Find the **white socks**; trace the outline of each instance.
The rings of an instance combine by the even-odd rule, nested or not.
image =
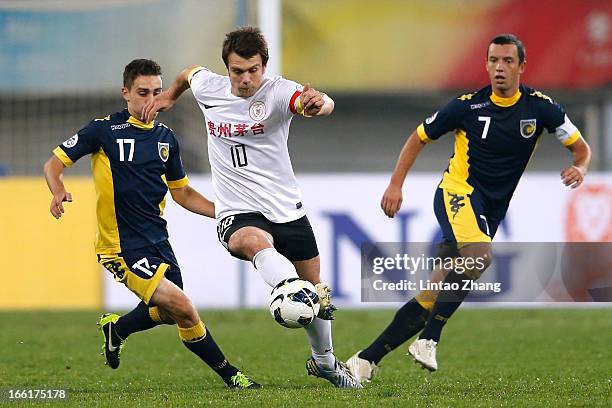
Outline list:
[[[273,248],[266,248],[266,249],[259,251],[253,258],[252,262],[264,280],[269,286],[274,287],[283,280],[285,279],[298,277],[295,267],[288,259],[279,253]]]
[[[288,259],[279,253],[273,248],[267,248],[258,252],[253,258],[253,263],[264,280],[269,286],[274,287],[283,280],[298,277],[295,267]],[[311,348],[312,354],[317,364],[324,369],[333,369],[335,364],[335,358],[333,354],[331,327],[331,321],[315,318],[313,322],[305,328]]]
[[[311,346],[312,354],[317,364],[318,365],[327,370],[334,369],[335,359],[333,352],[331,326],[331,321],[318,318],[315,318],[312,323],[305,327],[308,339]]]

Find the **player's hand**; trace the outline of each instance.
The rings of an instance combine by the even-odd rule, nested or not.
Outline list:
[[[157,112],[170,110],[176,101],[172,99],[167,91],[164,91],[157,95],[150,101],[145,104],[143,108],[141,120],[145,123],[149,123],[155,119]]]
[[[561,174],[562,181],[565,186],[569,186],[573,189],[579,187],[583,182],[585,174],[583,170],[576,166],[571,166],[562,170]]]
[[[57,219],[59,219],[65,211],[62,202],[72,202],[72,195],[68,192],[64,191],[54,195],[51,201],[50,210],[51,214]]]
[[[381,203],[381,207],[384,212],[388,217],[393,218],[395,214],[399,211],[403,200],[401,187],[390,184],[385,191],[382,198]]]
[[[306,117],[307,116],[314,116],[318,114],[322,108],[325,102],[324,99],[323,94],[311,87],[309,83],[304,86],[301,96],[300,94],[300,102]]]

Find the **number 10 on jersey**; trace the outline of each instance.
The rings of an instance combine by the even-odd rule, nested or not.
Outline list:
[[[231,146],[230,150],[232,159],[233,167],[244,167],[248,165],[246,150],[246,146],[242,144],[236,144],[238,145]]]

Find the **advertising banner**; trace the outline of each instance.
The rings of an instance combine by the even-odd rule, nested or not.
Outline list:
[[[597,301],[612,284],[612,259],[608,259],[612,237],[612,176],[604,174],[590,174],[582,188],[571,190],[563,186],[558,176],[549,174],[531,174],[525,176],[518,186],[505,219],[500,226],[494,241],[494,250],[499,255],[481,278],[482,282],[493,282],[501,276],[508,285],[496,293],[494,287],[485,293],[494,301]],[[325,174],[321,175],[297,175],[303,194],[303,201],[316,236],[321,258],[322,279],[333,288],[335,302],[342,307],[391,307],[390,301],[402,301],[404,297],[378,299],[363,298],[362,245],[383,243],[435,243],[441,239],[441,233],[433,212],[433,198],[440,174],[418,174],[409,176],[404,187],[404,202],[400,213],[392,219],[386,217],[380,209],[380,199],[388,181],[387,174]],[[270,290],[250,263],[233,259],[217,239],[215,222],[190,213],[169,201],[166,213],[172,243],[184,277],[185,290],[199,307],[266,307]],[[105,273],[105,305],[110,308],[129,308],[138,300],[122,285],[113,281],[110,273]],[[567,281],[555,281],[555,276],[580,269],[584,272],[569,275],[581,281],[573,286],[596,296],[572,293],[565,288]],[[209,177],[191,177],[191,185],[211,197],[212,191]],[[585,247],[573,246],[569,254],[563,245],[552,244],[567,241],[587,243],[607,242],[598,246]],[[540,272],[532,276],[516,271],[525,269],[525,265]],[[544,296],[542,288],[547,288],[549,297]],[[534,281],[544,276],[547,282]],[[560,270],[558,265],[565,265],[566,269]]]

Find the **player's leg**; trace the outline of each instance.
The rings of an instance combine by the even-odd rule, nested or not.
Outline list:
[[[166,241],[155,246],[130,252],[124,252],[123,256],[103,257],[104,265],[115,275],[115,279],[123,283],[153,310],[157,310],[160,320],[177,322],[179,334],[187,348],[196,354],[220,375],[227,384],[233,387],[241,387],[258,386],[228,363],[209,332],[205,329],[193,304],[179,286],[182,282],[180,271],[169,243]],[[105,340],[105,352],[108,364],[113,368],[117,368],[119,364],[120,354],[124,339],[119,336],[115,327],[120,318],[115,314],[116,318],[103,317],[101,327]]]
[[[409,347],[409,352],[423,367],[432,371],[437,370],[436,348],[441,336],[442,329],[448,320],[459,307],[469,292],[464,286],[464,279],[478,279],[492,261],[491,237],[489,229],[484,216],[484,206],[482,197],[475,190],[471,195],[459,194],[439,189],[437,195],[441,194],[443,198],[444,212],[436,210],[436,215],[445,235],[445,239],[450,240],[457,243],[460,258],[474,260],[474,268],[466,268],[458,266],[453,270],[449,272],[444,281],[449,286],[457,289],[443,290],[439,293],[425,326],[418,339]],[[484,217],[485,223],[480,222]]]
[[[220,241],[232,255],[240,259],[251,261],[266,283],[273,287],[283,280],[298,277],[295,268],[291,262],[274,248],[274,240],[271,234],[271,224],[261,213],[244,213],[226,217],[218,223],[218,236]]]
[[[306,215],[300,219],[288,223],[278,224],[273,226],[274,241],[277,249],[293,263],[299,277],[312,283],[317,290],[320,300],[321,308],[324,309],[305,329],[311,349],[311,356],[307,361],[307,370],[309,374],[324,378],[336,386],[342,388],[360,388],[361,386],[352,375],[345,365],[334,356],[333,351],[331,320],[335,308],[331,303],[331,292],[328,286],[321,282],[320,271],[320,259],[315,237],[311,226]]]
[[[127,339],[131,334],[153,328],[160,324],[174,324],[173,321],[156,307],[150,307],[145,303],[141,301],[136,307],[129,312],[119,317],[115,325],[116,332],[123,340]],[[164,315],[167,320],[164,320]]]
[[[356,378],[362,381],[371,381],[377,371],[379,362],[390,352],[422,330],[430,314],[438,294],[438,290],[428,290],[421,292],[398,310],[392,321],[384,330],[379,337],[366,348],[356,353],[347,360],[347,364]],[[457,256],[456,244],[450,245],[441,243],[437,256],[443,258]],[[436,214],[446,214],[444,206],[442,190],[438,189],[434,198],[434,207]],[[430,278],[431,282],[440,282],[444,280],[448,271],[441,269],[434,269]],[[441,224],[444,235],[452,234],[450,224]]]
[[[311,348],[311,352],[314,359],[319,366],[328,369],[333,369],[335,362],[335,358],[333,354],[331,327],[331,321],[316,317],[311,324],[305,327],[307,335]],[[293,261],[299,277],[310,282],[314,285],[320,284],[320,256],[315,257],[307,260]]]
[[[123,282],[127,287],[130,283],[138,288],[131,289],[141,298],[149,282],[157,282],[162,275],[182,288],[182,278],[178,264],[169,244],[168,241],[149,247],[114,255],[98,255],[99,262],[114,274],[116,280]],[[105,339],[105,354],[107,358],[107,364],[113,368],[117,368],[119,364],[119,358],[121,347],[115,348],[115,344],[122,344],[131,334],[150,329],[160,324],[174,324],[173,320],[156,306],[149,307],[146,302],[141,301],[133,310],[122,316],[112,313],[107,313],[102,316],[98,324],[102,328]],[[142,275],[142,281],[135,279],[128,280],[126,273],[131,269]],[[173,267],[156,269],[164,262]],[[111,350],[106,346],[110,339]]]
[[[305,329],[311,349],[311,357],[307,360],[306,365],[308,374],[323,378],[329,381],[338,388],[361,388],[361,384],[351,373],[347,366],[336,358],[333,353],[332,333],[331,320],[317,317]],[[329,290],[326,285],[322,284],[320,278],[320,259],[318,255],[316,257],[306,260],[293,261],[300,278],[307,280],[314,284],[319,286],[323,285],[326,295],[329,296]]]
[[[259,388],[260,386],[240,372],[237,368],[230,364],[206,327],[200,318],[197,311],[189,298],[178,286],[166,279],[161,279],[151,298],[150,303],[156,305],[168,315],[177,324],[180,338],[187,349],[195,354],[220,376],[227,385],[233,388]]]
[[[283,231],[283,224],[273,224],[258,213],[246,213],[227,217],[219,222],[218,229],[219,239],[233,256],[246,260],[251,260],[266,283],[272,287],[286,279],[298,277],[295,264],[291,262],[283,244],[289,244],[282,233],[275,238],[272,234],[274,229]],[[297,242],[292,242],[289,246],[295,249],[312,251],[312,245],[304,248]],[[298,260],[309,259],[318,256],[315,242],[314,254],[304,258],[297,258]],[[344,377],[336,382],[343,386],[348,382]],[[329,346],[331,350],[331,330],[328,336],[324,333],[321,337],[329,337]],[[332,375],[338,376],[335,370]],[[341,363],[337,362],[338,367],[341,367]],[[317,272],[317,283],[319,278]]]
[[[398,347],[423,329],[433,307],[435,301],[438,295],[438,290],[423,290],[398,310],[394,316],[392,321],[375,341],[357,355],[359,358],[364,359],[372,363],[377,364],[390,352]],[[440,268],[436,268],[431,272],[430,281],[434,283],[443,281],[446,277],[448,271]]]
[[[310,282],[315,286],[319,299],[320,311],[319,309],[318,317],[325,320],[333,320],[333,312],[337,309],[331,302],[331,291],[328,285],[321,281],[320,276],[320,261],[318,248],[312,227],[306,215],[297,220],[286,223],[271,225],[271,232],[273,235],[274,245],[278,252],[291,261],[296,268],[299,277]]]
[[[166,324],[173,325],[175,323],[169,315],[162,310],[155,306],[149,306],[144,302],[141,301],[133,310],[124,315],[119,318],[115,326],[117,333],[122,339],[126,339],[131,334],[149,329],[161,324]],[[166,240],[147,249],[148,258],[158,257],[170,266],[164,275],[165,278],[169,280],[182,289],[183,283],[180,269],[178,263],[170,245],[169,241]],[[145,255],[140,251],[138,262]]]
[[[347,365],[353,374],[360,382],[372,380],[378,371],[378,365],[384,357],[418,333],[424,328],[438,293],[438,290],[427,290],[419,293],[396,312],[391,322],[375,340],[367,347],[351,356],[347,361]],[[446,276],[447,271],[440,269],[435,269],[432,273],[430,278],[431,282],[442,282]]]
[[[168,266],[159,267],[162,261],[158,257],[154,247],[140,249],[136,251],[129,251],[119,254],[98,254],[98,260],[109,272],[113,273],[115,280],[123,283],[140,298],[146,300],[139,303],[132,311],[122,316],[112,313],[103,314],[98,323],[104,338],[103,353],[106,358],[106,364],[115,369],[120,365],[120,355],[125,341],[130,334],[151,328],[162,323],[165,319],[157,307],[148,307],[147,302],[155,285],[163,278]],[[146,265],[140,265],[141,260],[146,260]]]

